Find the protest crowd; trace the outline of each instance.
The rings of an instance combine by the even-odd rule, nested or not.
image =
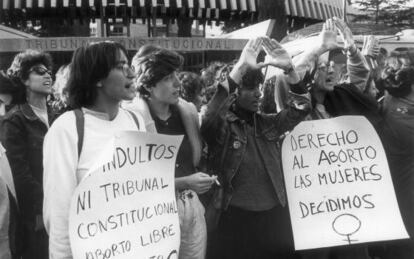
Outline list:
[[[306,47],[299,55],[292,55],[277,41],[268,37],[249,39],[238,60],[228,63],[217,60],[198,73],[182,71],[183,57],[178,53],[153,45],[143,45],[131,60],[123,45],[110,41],[92,43],[76,50],[69,65],[62,67],[53,76],[53,62],[50,54],[33,49],[17,54],[7,70],[0,73],[0,175],[0,258],[46,259],[73,258],[69,233],[69,213],[71,200],[77,186],[88,176],[98,154],[108,145],[111,138],[121,131],[137,131],[158,134],[183,136],[175,162],[175,188],[180,230],[180,245],[177,259],[227,258],[380,259],[414,259],[414,51],[380,53],[379,42],[374,36],[366,36],[361,49],[356,46],[351,30],[343,20],[333,18],[326,21],[315,45]],[[290,132],[301,122],[335,118],[344,115],[363,116],[372,124],[384,147],[401,216],[409,238],[404,239],[301,250],[295,250],[281,152],[282,142],[289,139]],[[319,141],[339,144],[354,141],[353,135],[343,131],[343,135],[329,136]],[[373,170],[356,175],[355,179],[380,179],[377,173]],[[356,161],[372,154],[368,148],[362,153],[348,154],[347,159]],[[305,142],[294,142],[297,148],[307,146],[317,148],[317,141],[308,138]],[[276,73],[265,77],[263,71],[272,66]],[[368,207],[372,204],[366,195],[359,199]],[[117,258],[113,254],[85,258]],[[265,60],[257,60],[263,50],[265,54]],[[343,44],[338,44],[337,35],[342,39]]]

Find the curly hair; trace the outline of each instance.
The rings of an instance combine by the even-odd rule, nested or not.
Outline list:
[[[178,77],[181,82],[181,89],[180,94],[182,98],[189,102],[193,102],[196,96],[201,94],[202,90],[205,86],[203,81],[202,81],[200,76],[195,73],[191,72],[183,72],[179,73]]]
[[[137,75],[137,85],[139,93],[143,96],[149,96],[149,93],[146,88],[155,87],[156,84],[166,76],[170,74],[175,71],[179,70],[183,64],[183,57],[176,52],[165,49],[159,49],[154,51],[153,51],[146,55],[139,57],[134,57],[133,62]]]
[[[410,94],[412,90],[412,85],[414,81],[414,64],[412,63],[413,55],[407,52],[392,52],[385,62],[385,67],[381,74],[381,79],[379,83],[389,94],[395,97],[401,98],[406,96]]]
[[[20,104],[26,102],[26,87],[23,82],[29,78],[30,70],[33,67],[40,64],[44,65],[47,69],[52,70],[53,65],[52,58],[49,53],[39,51],[37,50],[29,49],[24,51],[17,54],[14,58],[10,66],[7,70],[7,75],[14,83],[17,88],[14,94],[13,103]]]
[[[233,67],[233,63],[227,63],[229,64],[219,61],[213,61],[205,68],[201,70],[202,76],[201,74],[201,79],[206,87],[205,90],[205,101],[208,103],[211,99],[216,91],[218,82],[220,82],[223,78],[228,76]]]
[[[14,58],[11,65],[7,71],[7,75],[12,78],[18,78],[22,80],[26,80],[29,76],[29,72],[32,67],[39,64],[43,64],[47,69],[51,70],[53,66],[52,58],[49,53],[39,51],[37,50],[29,49],[22,52],[18,53]]]
[[[116,66],[121,50],[127,57],[127,51],[121,44],[111,41],[103,41],[101,42],[91,43],[85,46],[76,49],[73,55],[69,70],[69,76],[66,88],[67,86],[68,102],[70,107],[74,109],[91,105],[96,101],[97,95],[97,83],[108,76],[109,72]]]

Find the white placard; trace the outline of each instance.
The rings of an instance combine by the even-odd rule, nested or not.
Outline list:
[[[138,132],[127,131],[119,133],[115,139],[111,152],[102,152],[114,155],[112,159],[102,160],[101,166],[82,181],[76,189],[71,202],[69,225],[71,247],[74,259],[119,258],[148,258],[167,259],[178,258],[180,239],[180,233],[174,181],[175,160],[183,136],[171,136]]]
[[[282,159],[295,245],[296,250],[345,245],[368,242],[409,238],[402,221],[395,194],[385,153],[380,140],[375,130],[365,117],[359,116],[343,116],[331,119],[301,122],[285,139],[282,148]]]

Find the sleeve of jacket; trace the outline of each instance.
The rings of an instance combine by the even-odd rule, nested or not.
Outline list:
[[[21,122],[19,117],[15,116],[11,116],[3,121],[3,142],[12,172],[16,190],[18,201],[25,218],[30,218],[34,219],[35,216],[42,213],[42,186],[33,176],[30,168],[28,154],[28,145],[23,123]]]
[[[347,56],[347,68],[349,80],[349,82],[355,85],[359,90],[364,91],[365,88],[369,77],[370,71],[369,65],[368,64],[365,58],[362,54],[358,48],[356,48],[356,50],[352,52],[348,51]]]
[[[299,84],[297,85],[291,85],[289,93],[289,100],[285,109],[278,113],[277,114],[269,115],[269,117],[273,122],[276,129],[282,134],[287,131],[290,131],[308,115],[311,110],[311,101],[310,94]]]
[[[58,258],[72,258],[69,236],[69,213],[71,198],[77,185],[76,173],[78,160],[77,141],[77,137],[74,114],[70,112],[59,117],[52,126],[46,135],[43,148],[44,184],[44,204],[43,211],[45,227],[49,235],[49,254],[51,259]]]
[[[218,140],[225,135],[226,131],[225,125],[226,123],[226,114],[230,106],[229,101],[229,96],[234,92],[238,85],[230,78],[229,78],[223,83],[218,84],[217,89],[213,97],[208,104],[205,114],[202,120],[201,132],[202,138],[206,141],[208,145],[215,145]]]

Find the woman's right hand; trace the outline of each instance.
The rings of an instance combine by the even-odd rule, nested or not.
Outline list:
[[[198,172],[193,174],[186,177],[186,181],[188,189],[190,189],[194,191],[199,194],[202,194],[206,192],[210,189],[216,178],[215,176],[209,176],[209,175],[202,172]]]
[[[319,42],[320,40],[319,46],[323,51],[321,52],[324,52],[332,50],[339,48],[339,45],[337,41],[337,32],[338,30],[336,24],[333,20],[334,19],[327,19],[324,24],[321,32],[319,36]]]

